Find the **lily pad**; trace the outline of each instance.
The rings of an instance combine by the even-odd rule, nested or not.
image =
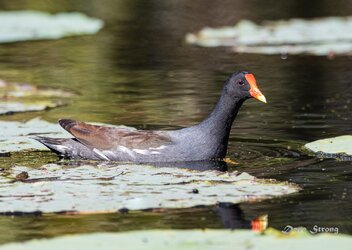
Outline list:
[[[98,166],[86,165],[76,167],[53,164],[48,164],[38,168],[33,168],[17,166],[3,172],[0,178],[0,212],[4,213],[21,212],[31,212],[40,211],[44,213],[52,213],[66,211],[74,213],[113,213],[121,209],[138,210],[153,208],[185,208],[200,205],[213,205],[219,202],[239,203],[246,201],[255,201],[289,194],[299,191],[299,187],[293,184],[271,180],[259,179],[246,173],[211,171],[194,171],[176,168],[163,168],[139,165],[117,165],[113,166],[102,163]],[[28,173],[28,178],[19,180],[16,176],[24,172]]]
[[[0,121],[0,129],[1,133],[0,142],[0,153],[12,152],[26,150],[49,150],[40,143],[30,138],[31,136],[38,135],[43,135],[53,137],[69,137],[69,134],[63,129],[59,125],[50,123],[37,118],[31,120],[26,122],[6,121]]]
[[[352,36],[351,32],[352,26],[352,17],[328,17],[324,18],[318,18],[310,20],[302,19],[297,19],[273,21],[267,21],[260,25],[248,20],[242,20],[236,25],[231,27],[213,28],[205,28],[197,33],[187,34],[186,41],[189,43],[207,47],[228,46],[233,47],[234,52],[247,53],[274,54],[302,54],[325,55],[343,55],[352,53]]]
[[[337,158],[345,160],[352,160],[352,136],[350,135],[343,135],[345,136],[341,136],[330,138],[318,140],[310,143],[305,144],[305,147],[310,150],[314,152],[320,156],[324,158]]]
[[[63,105],[65,103],[64,99],[74,96],[72,93],[58,89],[43,88],[39,88],[33,85],[25,83],[11,83],[0,80],[0,115],[9,114],[20,112],[38,111],[56,107]]]
[[[68,36],[95,34],[103,27],[103,21],[95,18],[88,17],[81,13],[60,13],[52,15],[48,13],[36,11],[2,11],[0,14],[0,43],[5,43],[21,41],[51,39],[57,39]]]
[[[259,249],[263,250],[288,249],[296,250],[309,249],[316,249],[317,245],[321,249],[349,249],[352,243],[352,236],[342,235],[321,234],[314,237],[306,234],[302,234],[291,236],[285,236],[274,230],[267,230],[264,234],[260,234],[247,230],[207,230],[153,230],[137,231],[118,233],[98,233],[73,235],[57,237],[52,239],[34,240],[23,243],[12,243],[0,247],[1,250],[19,250],[34,249],[38,250],[45,249],[49,249],[53,250],[60,249],[106,249],[115,249],[119,246],[123,246],[123,249],[141,249],[150,250],[168,249],[172,250],[193,249],[211,250],[224,249]]]

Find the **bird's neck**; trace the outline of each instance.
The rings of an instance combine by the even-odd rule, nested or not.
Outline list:
[[[217,143],[224,144],[226,151],[229,136],[232,125],[235,118],[244,101],[243,98],[234,99],[225,93],[224,92],[221,96],[214,109],[211,113],[204,121],[199,124],[200,128],[207,132],[212,139],[214,140],[213,143]]]

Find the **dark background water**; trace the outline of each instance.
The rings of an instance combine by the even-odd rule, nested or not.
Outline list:
[[[249,221],[259,215],[269,214],[269,226],[281,229],[286,225],[312,227],[316,225],[323,227],[338,227],[340,233],[352,233],[352,216],[351,195],[352,163],[334,160],[319,160],[302,153],[301,146],[306,142],[326,137],[351,134],[352,67],[352,56],[339,56],[332,60],[325,57],[309,56],[290,56],[286,59],[276,56],[245,54],[238,55],[225,48],[200,48],[185,44],[184,37],[187,32],[194,32],[205,26],[231,25],[242,19],[249,19],[257,22],[297,17],[342,16],[352,15],[352,1],[218,1],[187,1],[183,0],[155,1],[130,0],[126,1],[97,1],[0,0],[0,10],[32,9],[52,12],[79,11],[106,21],[106,27],[95,36],[74,37],[53,41],[24,42],[0,45],[0,78],[9,81],[29,82],[42,86],[53,86],[71,90],[80,93],[67,106],[43,112],[21,114],[0,117],[3,120],[23,120],[38,116],[53,122],[62,117],[75,119],[128,125],[150,129],[157,128],[168,129],[185,127],[197,123],[209,113],[217,99],[225,78],[234,71],[246,70],[254,73],[261,89],[268,99],[267,105],[251,100],[246,102],[235,123],[230,139],[229,156],[241,164],[237,166],[230,166],[230,170],[245,171],[260,177],[264,176],[295,182],[303,188],[301,193],[282,198],[233,206],[202,207],[189,209],[88,216],[46,216],[0,217],[0,243],[69,233],[164,228],[200,228],[249,227]]]

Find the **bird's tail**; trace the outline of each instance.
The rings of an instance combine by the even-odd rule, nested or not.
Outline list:
[[[33,138],[47,147],[52,151],[61,157],[67,159],[86,160],[84,159],[97,160],[102,160],[100,155],[99,155],[91,149],[87,147],[74,138],[51,138],[39,136],[33,137]]]
[[[53,138],[38,136],[34,137],[31,137],[44,145],[52,151],[62,157],[68,156],[67,155],[69,148],[69,141],[73,140],[70,138]]]

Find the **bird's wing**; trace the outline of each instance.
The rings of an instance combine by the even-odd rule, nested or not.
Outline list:
[[[165,145],[172,144],[171,138],[167,134],[165,131],[150,131],[136,130],[129,128],[110,127],[106,126],[93,125],[68,119],[60,119],[59,124],[83,144],[93,149],[93,148],[101,150],[111,150],[121,146],[130,149],[144,149],[157,148]]]

